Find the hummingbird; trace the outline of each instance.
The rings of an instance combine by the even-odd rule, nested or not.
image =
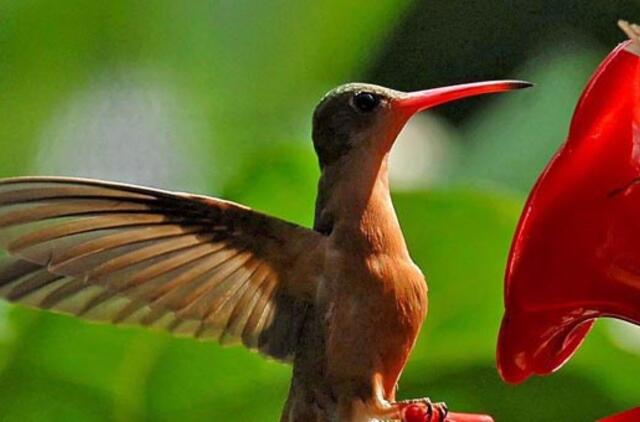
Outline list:
[[[62,177],[19,177],[0,180],[0,247],[8,253],[0,268],[0,296],[11,302],[114,324],[132,324],[162,329],[176,335],[215,340],[222,344],[240,343],[275,360],[293,363],[292,380],[280,421],[357,421],[402,419],[407,406],[424,405],[430,417],[437,414],[442,421],[447,415],[446,405],[424,399],[396,401],[397,384],[428,311],[427,287],[423,273],[412,261],[391,200],[388,177],[388,156],[397,136],[412,115],[433,106],[475,95],[503,92],[532,85],[524,81],[504,80],[456,85],[408,93],[364,83],[350,83],[334,89],[324,96],[313,113],[312,141],[321,168],[313,228],[306,228],[222,199],[97,180]]]

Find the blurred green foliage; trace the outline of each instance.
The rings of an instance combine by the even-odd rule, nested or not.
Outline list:
[[[548,159],[563,139],[575,101],[591,71],[610,46],[593,41],[608,34],[576,26],[576,10],[556,8],[535,15],[554,14],[558,40],[551,29],[531,49],[515,49],[525,31],[515,31],[528,17],[515,5],[484,11],[479,2],[468,9],[477,12],[455,22],[449,31],[445,17],[464,2],[352,1],[154,1],[118,0],[109,2],[18,0],[0,2],[0,175],[5,176],[38,171],[40,161],[34,159],[56,148],[48,129],[77,93],[92,92],[101,81],[133,80],[135,86],[158,88],[164,95],[146,103],[153,110],[155,100],[168,103],[173,112],[170,126],[192,126],[189,139],[173,138],[198,170],[207,191],[303,224],[310,224],[318,172],[309,139],[309,117],[314,103],[329,88],[344,81],[367,78],[393,82],[397,88],[418,88],[424,81],[423,64],[433,81],[448,83],[450,77],[522,77],[538,83],[536,90],[473,103],[478,110],[446,108],[444,114],[460,122],[456,131],[469,142],[459,149],[449,183],[432,189],[394,193],[395,204],[414,259],[427,275],[430,287],[430,315],[400,385],[401,398],[429,395],[456,410],[492,413],[498,421],[583,421],[638,404],[638,355],[620,349],[605,324],[599,323],[578,355],[560,373],[515,387],[503,385],[494,369],[494,349],[502,308],[502,275],[511,238],[525,194]],[[241,349],[221,347],[134,328],[114,328],[2,304],[0,320],[0,421],[277,420],[287,390],[290,368]],[[507,65],[492,49],[487,63],[477,63],[478,51],[464,42],[489,44],[505,38],[511,42],[505,54],[518,60]],[[89,148],[129,181],[138,174],[96,146]],[[59,171],[73,175],[84,157],[70,154]],[[622,13],[640,13],[639,7],[613,1]],[[408,35],[426,9],[436,14]],[[171,149],[158,151],[167,166],[175,165]],[[419,48],[436,43],[441,46],[428,55]],[[594,14],[604,3],[590,1]],[[145,120],[145,109],[132,123]]]

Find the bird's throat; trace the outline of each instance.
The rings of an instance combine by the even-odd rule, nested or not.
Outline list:
[[[324,168],[320,179],[316,207],[316,229],[336,237],[346,239],[371,252],[397,253],[403,255],[408,254],[390,196],[388,177],[388,154],[378,156],[366,155],[357,160],[346,160]]]

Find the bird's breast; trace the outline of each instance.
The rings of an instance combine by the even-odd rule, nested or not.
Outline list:
[[[427,311],[427,290],[423,275],[411,261],[386,255],[372,255],[361,257],[336,254],[335,260],[327,270],[327,303],[325,317],[327,331],[327,356],[330,372],[346,378],[370,379],[376,374],[382,374],[385,381],[385,389],[392,391],[411,351]]]

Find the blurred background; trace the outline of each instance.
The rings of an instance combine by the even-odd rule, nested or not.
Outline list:
[[[574,105],[595,65],[624,37],[614,24],[618,18],[640,20],[639,0],[414,0],[345,1],[341,0],[183,1],[1,0],[0,5],[0,176],[47,174],[97,177],[223,197],[310,226],[318,171],[310,140],[310,115],[315,104],[330,87],[349,81],[368,81],[406,90],[495,78],[523,78],[537,83],[536,89],[451,104],[413,118],[394,149],[391,166],[395,205],[414,259],[427,275],[430,286],[430,314],[400,385],[400,398],[429,396],[459,411],[488,412],[498,421],[586,421],[640,404],[640,330],[619,322],[600,320],[575,358],[560,373],[515,387],[502,384],[495,371],[494,350],[502,309],[502,277],[509,245],[522,204],[535,178],[565,137]],[[287,391],[290,368],[239,348],[226,348],[135,328],[115,328],[37,312],[0,303],[0,421],[276,421]]]

